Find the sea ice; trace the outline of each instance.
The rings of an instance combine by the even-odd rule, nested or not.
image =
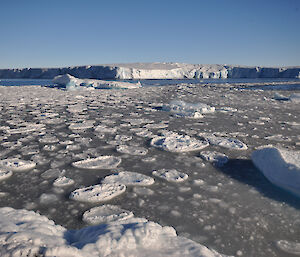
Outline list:
[[[153,178],[139,173],[133,172],[123,172],[123,171],[118,173],[107,176],[102,180],[102,183],[107,183],[112,184],[117,183],[127,185],[142,186],[146,186],[151,185],[154,183],[154,179]]]
[[[72,192],[71,193],[69,197],[69,198],[77,201],[94,203],[103,202],[110,200],[113,198],[118,196],[125,192],[126,188],[126,186],[121,184],[97,184],[99,185],[95,185],[84,188],[77,189]]]
[[[75,181],[71,179],[64,176],[60,177],[58,177],[53,183],[54,186],[57,187],[65,187],[73,185],[75,182]]]
[[[163,169],[159,170],[154,170],[152,173],[153,175],[166,180],[170,182],[182,182],[188,179],[188,175],[186,173],[180,172],[175,169],[165,170],[167,169]]]
[[[300,197],[300,151],[293,151],[287,150],[271,147],[265,147],[252,152],[252,160],[256,167],[274,184],[286,190],[291,192],[299,197]]]
[[[224,164],[228,162],[228,158],[225,154],[214,151],[204,151],[200,152],[200,157],[207,161],[212,163],[219,167],[224,165]]]
[[[13,172],[10,170],[1,170],[0,168],[0,181],[7,179],[13,175]]]
[[[22,160],[15,158],[11,158],[13,159],[8,159],[0,160],[0,168],[7,170],[9,170],[15,172],[19,172],[28,171],[32,169],[36,166],[36,164],[35,162]]]
[[[212,134],[204,133],[200,133],[199,136],[205,138],[209,143],[210,144],[234,150],[247,150],[248,148],[246,144],[237,139],[230,138],[218,136],[216,136]]]
[[[201,150],[209,145],[210,144],[206,141],[194,139],[187,135],[181,135],[173,133],[171,135],[171,133],[164,136],[160,136],[154,137],[151,141],[151,145],[157,148],[172,152],[185,152]]]
[[[121,221],[91,226],[78,230],[68,230],[61,226],[57,225],[46,217],[32,211],[23,210],[16,210],[8,207],[0,208],[0,255],[4,257],[12,256],[17,257],[25,256],[32,257],[36,256],[55,257],[76,257],[121,256],[125,257],[134,256],[142,256],[146,257],[161,256],[188,257],[220,257],[225,256],[218,253],[188,239],[176,235],[176,231],[171,227],[163,227],[156,223],[140,218],[130,218]]]
[[[87,223],[93,225],[118,221],[120,221],[131,218],[135,215],[130,211],[122,209],[118,206],[112,205],[106,204],[108,205],[104,205],[96,207],[90,209],[83,213],[82,220]]]
[[[147,154],[148,152],[148,150],[146,148],[142,147],[133,146],[125,145],[118,145],[116,148],[116,149],[118,152],[127,154],[132,155],[138,155],[142,156]]]
[[[300,243],[287,241],[288,240],[280,240],[276,242],[276,246],[284,252],[290,254],[296,255],[299,256],[300,254]]]
[[[121,162],[121,158],[113,156],[99,156],[101,157],[94,158],[90,158],[88,159],[75,162],[72,163],[72,164],[75,168],[86,169],[112,169],[117,167]]]

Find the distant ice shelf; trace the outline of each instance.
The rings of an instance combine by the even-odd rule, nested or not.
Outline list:
[[[17,78],[44,79],[52,79],[56,76],[60,75],[69,74],[78,78],[83,79],[152,79],[206,79],[249,78],[300,78],[300,66],[292,67],[270,67],[227,65],[211,65],[195,64],[173,63],[131,63],[127,64],[112,64],[98,65],[76,66],[60,68],[32,68],[10,69],[0,69],[0,78],[8,78],[12,79]]]

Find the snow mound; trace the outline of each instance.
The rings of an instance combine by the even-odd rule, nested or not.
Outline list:
[[[247,145],[240,141],[240,140],[232,138],[222,137],[216,136],[212,134],[202,133],[200,133],[199,136],[205,138],[209,143],[209,144],[218,146],[234,150],[246,150],[248,149]]]
[[[75,183],[74,180],[71,179],[64,176],[62,177],[60,177],[56,179],[53,183],[54,186],[57,187],[65,187],[73,185]]]
[[[83,160],[75,162],[72,163],[72,164],[75,168],[86,169],[112,169],[117,167],[121,162],[121,158],[113,156],[100,156],[100,157]]]
[[[86,202],[96,203],[99,202],[104,202],[112,199],[113,198],[118,196],[125,192],[126,188],[126,186],[121,184],[98,184],[100,185],[95,185],[87,187],[74,190],[70,195],[69,198],[77,201]]]
[[[65,75],[59,75],[55,77],[54,76],[53,83],[58,85],[64,88],[67,90],[88,89],[123,89],[138,88],[142,86],[139,82],[137,83],[124,82],[114,81],[96,80],[94,79],[80,79],[72,76],[68,74],[63,74]]]
[[[16,210],[8,207],[0,208],[0,243],[1,241],[0,254],[3,257],[18,257],[25,256],[32,257],[36,256],[77,257],[121,256],[125,257],[134,256],[139,256],[150,257],[155,256],[196,257],[222,257],[222,255],[188,239],[176,236],[176,231],[171,227],[163,227],[156,223],[148,221],[145,219],[132,218],[116,223],[101,224],[96,226],[91,226],[78,230],[72,230],[68,231],[64,227],[57,225],[46,217],[32,211],[22,210]]]
[[[255,165],[266,177],[271,182],[276,185],[300,197],[300,151],[290,151],[276,148],[272,147],[265,147],[257,150],[252,153],[252,160]]]
[[[9,170],[15,172],[19,172],[28,171],[32,169],[36,166],[36,164],[35,162],[22,160],[15,158],[11,158],[13,159],[8,159],[0,160],[0,168],[7,170]]]
[[[106,204],[108,205],[104,205],[92,208],[83,213],[82,220],[87,223],[93,225],[104,223],[119,221],[120,221],[131,218],[135,215],[130,211],[121,209],[120,207],[113,205]]]
[[[162,149],[163,150],[173,152],[185,152],[201,150],[209,145],[210,144],[206,141],[194,139],[187,135],[181,135],[174,133],[169,133],[164,136],[160,136],[154,137],[151,141],[151,146]]]
[[[164,169],[160,169],[162,170],[154,170],[152,173],[153,175],[168,181],[171,182],[182,182],[188,179],[188,175],[186,173],[180,172],[175,169],[168,170]]]
[[[172,100],[169,105],[165,105],[163,106],[163,110],[168,111],[175,114],[175,115],[192,118],[199,118],[203,117],[202,114],[211,113],[215,112],[215,107],[211,107],[208,105],[201,103],[196,103],[196,104],[184,102],[185,101],[176,100]]]
[[[207,161],[212,163],[217,166],[222,166],[226,163],[228,162],[228,158],[225,154],[214,151],[203,151],[200,153],[200,157]]]
[[[116,148],[116,149],[118,152],[132,155],[138,155],[142,156],[147,154],[148,152],[148,150],[146,148],[142,147],[133,146],[125,145],[118,145]]]
[[[7,179],[13,175],[13,172],[9,170],[1,170],[0,168],[0,181]]]
[[[129,172],[125,171],[127,172],[121,172],[107,176],[102,180],[102,183],[106,183],[111,184],[118,183],[126,185],[142,186],[146,186],[151,185],[154,183],[154,179],[150,177],[139,173],[133,172]]]

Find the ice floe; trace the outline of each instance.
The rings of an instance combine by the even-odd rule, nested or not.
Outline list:
[[[116,149],[118,152],[127,154],[132,155],[138,155],[142,156],[147,154],[148,152],[148,150],[146,148],[142,147],[133,146],[125,145],[118,145],[116,148]]]
[[[15,158],[11,158],[13,159],[8,159],[0,160],[0,168],[7,170],[9,170],[15,172],[19,172],[28,171],[36,167],[36,163],[31,161],[22,160]]]
[[[280,240],[276,242],[276,246],[281,250],[286,253],[295,255],[299,256],[300,254],[300,243],[287,241],[288,240]]]
[[[169,111],[174,114],[180,116],[192,118],[203,118],[202,114],[212,113],[215,112],[215,107],[212,107],[206,104],[200,103],[189,103],[179,100],[172,100],[169,105],[164,105],[162,109],[166,111]]]
[[[70,195],[69,198],[77,201],[94,203],[103,202],[110,200],[113,198],[118,196],[125,192],[126,188],[126,186],[121,184],[97,184],[99,185],[94,185],[87,187],[74,190]]]
[[[108,205],[104,205],[96,207],[90,209],[83,213],[82,220],[87,223],[93,225],[118,221],[120,221],[131,218],[135,215],[131,211],[125,210],[119,207],[119,206],[112,205],[106,204]]]
[[[170,170],[164,169],[160,169],[162,170],[154,170],[151,174],[157,177],[161,178],[170,182],[182,182],[188,179],[188,175],[186,173],[180,172],[175,169],[168,169]]]
[[[294,151],[281,149],[273,147],[265,147],[252,152],[252,160],[255,165],[265,176],[269,180],[274,184],[300,197],[300,151]]]
[[[72,179],[68,178],[64,176],[60,177],[58,177],[53,183],[54,186],[57,187],[65,187],[73,185],[76,182]]]
[[[210,144],[206,141],[202,140],[198,140],[187,135],[181,135],[174,133],[169,133],[171,134],[167,134],[164,136],[160,136],[154,137],[151,141],[151,146],[153,146],[160,149],[172,152],[184,152],[195,151],[200,150],[208,146]]]
[[[239,140],[234,138],[230,138],[218,136],[216,136],[213,134],[204,133],[200,133],[199,136],[206,139],[209,143],[209,144],[218,146],[234,150],[246,150],[248,149],[247,145],[242,142]]]
[[[13,175],[13,172],[10,170],[1,170],[0,168],[0,181],[7,179]]]
[[[214,151],[203,151],[201,152],[200,153],[200,157],[207,161],[212,163],[217,166],[222,166],[226,163],[227,163],[229,159],[228,158],[225,154]]]
[[[139,173],[133,172],[127,172],[129,171],[123,172],[116,173],[105,177],[102,181],[102,183],[107,183],[112,184],[117,183],[127,185],[142,186],[146,186],[151,185],[154,183],[154,179],[153,178]]]
[[[134,256],[142,256],[146,257],[159,256],[190,257],[222,257],[222,255],[188,239],[176,235],[176,231],[171,227],[163,227],[156,223],[140,218],[131,218],[120,221],[116,223],[112,222],[88,227],[78,230],[68,230],[61,226],[57,225],[46,217],[32,211],[22,210],[16,210],[8,207],[0,208],[0,238],[1,242],[0,255],[4,257],[15,256],[26,256],[30,257],[39,256],[49,256],[64,257],[68,256],[77,257],[90,256],[88,257],[107,256],[121,256],[125,257]]]
[[[94,158],[90,158],[88,159],[75,162],[72,163],[72,164],[75,168],[86,169],[112,169],[117,167],[121,162],[121,158],[113,156],[99,156],[101,157]]]

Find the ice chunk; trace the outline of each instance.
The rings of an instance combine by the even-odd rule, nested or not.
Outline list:
[[[66,187],[74,184],[75,183],[74,180],[71,179],[64,176],[62,177],[60,177],[56,179],[53,183],[54,186],[57,187]]]
[[[186,173],[180,172],[175,169],[165,170],[167,169],[163,169],[159,170],[154,170],[152,173],[153,175],[166,180],[170,182],[182,182],[188,179],[188,175]]]
[[[187,135],[181,135],[173,133],[168,135],[155,137],[151,140],[151,145],[158,148],[168,151],[173,152],[185,152],[201,150],[209,145],[210,144],[206,141],[194,139]]]
[[[13,172],[10,170],[1,170],[0,168],[0,181],[7,179],[13,175]]]
[[[276,242],[276,246],[284,252],[290,254],[296,255],[300,255],[300,243],[287,241],[288,240],[280,240]]]
[[[118,145],[116,148],[117,151],[123,153],[133,155],[140,155],[142,156],[147,154],[148,152],[148,150],[146,148],[142,147],[133,146],[125,145]]]
[[[228,158],[225,154],[214,151],[204,151],[200,152],[200,157],[207,161],[212,163],[219,167],[224,165],[224,164],[228,162]]]
[[[11,158],[13,159],[8,159],[0,160],[0,168],[7,170],[9,170],[15,172],[19,172],[28,171],[32,169],[36,166],[36,163],[31,161],[22,160],[15,158]]]
[[[70,194],[69,198],[77,201],[86,202],[96,203],[99,202],[104,202],[110,200],[115,197],[120,195],[125,192],[126,188],[126,186],[121,184],[98,184],[100,185],[95,185],[84,188],[81,188],[74,191]]]
[[[134,83],[129,82],[111,81],[100,80],[90,79],[80,79],[67,74],[63,75],[59,75],[55,77],[54,76],[53,83],[58,85],[68,90],[85,89],[116,89],[120,88],[124,89],[137,88],[141,87],[141,86],[140,82]]]
[[[75,162],[72,163],[73,166],[77,168],[84,169],[112,169],[117,167],[121,162],[121,158],[113,156],[100,156],[100,157],[83,160]]]
[[[188,103],[183,101],[177,100],[172,100],[169,105],[165,105],[163,106],[163,110],[172,112],[173,113],[179,116],[189,117],[194,118],[201,118],[203,113],[204,114],[208,113],[212,113],[215,111],[215,107],[212,107],[206,104],[200,103],[192,104],[194,103]]]
[[[46,205],[51,204],[57,201],[58,201],[58,199],[56,195],[54,194],[50,194],[44,193],[40,196],[39,200],[41,204],[45,204]]]
[[[294,93],[290,95],[289,100],[294,103],[300,103],[300,93]]]
[[[0,238],[1,242],[0,253],[1,256],[26,256],[30,257],[39,256],[51,257],[49,256],[64,257],[68,256],[77,257],[87,256],[91,257],[104,256],[124,256],[122,257],[137,256],[149,257],[158,256],[191,257],[220,257],[224,256],[197,243],[183,237],[178,237],[175,230],[171,227],[163,227],[156,223],[140,218],[131,218],[120,221],[116,223],[108,223],[95,226],[89,226],[79,230],[73,230],[67,231],[64,227],[57,225],[46,217],[32,211],[22,210],[15,210],[8,207],[0,208]]]
[[[248,148],[246,144],[237,139],[224,137],[219,137],[212,134],[202,133],[201,133],[198,135],[206,139],[209,143],[210,144],[234,150],[247,150]]]
[[[252,153],[252,160],[256,167],[274,184],[286,190],[291,192],[299,197],[300,197],[300,151],[293,151],[281,149],[273,147],[265,147],[257,150]]]
[[[112,205],[106,204],[108,205],[104,205],[92,208],[83,213],[82,220],[87,223],[94,225],[104,223],[119,221],[131,218],[135,215],[130,211],[122,209],[118,206]]]
[[[103,179],[102,183],[107,183],[111,184],[118,183],[126,185],[145,186],[151,185],[154,183],[154,179],[150,177],[139,173],[133,172],[129,172],[125,171],[127,172],[121,172],[107,176]]]

